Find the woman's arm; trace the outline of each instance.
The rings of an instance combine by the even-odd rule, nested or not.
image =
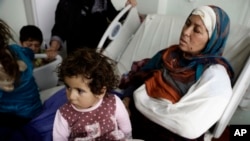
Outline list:
[[[70,1],[68,0],[60,0],[57,5],[55,13],[55,23],[52,29],[52,39],[54,35],[55,36],[60,37],[61,40],[64,41],[67,35],[66,36],[67,32],[66,34],[67,29],[67,25],[69,21],[69,16],[71,12],[70,9]]]
[[[55,13],[55,22],[53,27],[51,31],[51,35],[50,44],[49,48],[46,50],[46,54],[47,54],[49,59],[54,59],[58,53],[56,52],[62,47],[64,40],[65,42],[67,34],[69,18],[70,13],[69,0],[60,0],[57,5]]]
[[[136,6],[137,5],[137,1],[135,0],[111,0],[112,3],[115,9],[118,11],[125,7],[127,4],[131,4],[132,6]]]
[[[155,99],[148,96],[145,89],[145,84],[134,92],[134,101],[137,109],[144,115],[156,123],[181,136],[191,139],[197,138],[203,134],[217,122],[223,113],[232,95],[232,90],[230,80],[228,75],[224,67],[220,65],[213,65],[208,68],[201,77],[189,90],[181,99],[180,101],[173,105],[170,101],[165,100]]]
[[[132,6],[136,6],[137,5],[137,1],[135,0],[127,0],[127,4],[131,4]]]

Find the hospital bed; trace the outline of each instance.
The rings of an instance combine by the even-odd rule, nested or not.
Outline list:
[[[116,61],[117,65],[117,72],[120,76],[129,71],[133,62],[150,57],[160,50],[178,42],[182,27],[188,15],[195,6],[200,5],[212,3],[221,7],[228,13],[231,20],[231,25],[230,32],[223,56],[229,60],[235,70],[236,78],[235,82],[233,82],[233,95],[223,114],[214,126],[213,130],[208,131],[205,135],[208,139],[219,138],[225,129],[236,110],[239,106],[243,106],[242,102],[244,101],[244,107],[248,101],[241,100],[244,97],[249,99],[250,93],[246,93],[250,83],[250,31],[250,2],[246,0],[239,3],[234,2],[236,1],[213,1],[207,2],[204,1],[198,2],[194,0],[190,1],[179,1],[175,2],[168,2],[169,8],[174,7],[179,7],[183,6],[184,13],[176,13],[174,11],[169,10],[169,12],[163,15],[159,14],[148,14],[142,23],[140,20],[137,9],[129,6],[123,9],[113,21],[107,29],[97,47],[106,55]],[[235,3],[236,9],[233,8],[226,3],[229,2]],[[104,46],[107,40],[110,42],[107,46]],[[241,14],[234,12],[242,12]],[[239,17],[240,14],[243,17]],[[124,16],[126,17],[124,21]],[[197,3],[190,3],[195,2]]]

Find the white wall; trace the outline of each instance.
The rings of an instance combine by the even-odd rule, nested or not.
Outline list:
[[[44,41],[48,43],[50,39],[51,35],[51,30],[54,24],[54,20],[56,7],[59,0],[31,0],[31,3],[34,16],[34,24],[38,26],[42,30],[44,38]]]
[[[157,13],[158,11],[158,6],[160,1],[166,1],[164,0],[137,0],[138,5],[137,6],[138,11],[142,14],[144,14]]]
[[[37,26],[42,30],[45,41],[48,41],[50,37],[50,32],[54,22],[54,14],[56,5],[58,1],[59,0],[0,0],[0,18],[4,20],[13,30],[14,37],[17,42],[19,42],[19,30],[20,30],[22,26],[29,24],[35,25]]]
[[[13,29],[15,41],[19,42],[19,30],[20,30],[22,26],[29,24],[33,24],[37,26],[42,30],[45,41],[46,42],[48,43],[51,34],[51,30],[54,23],[54,15],[56,7],[56,3],[57,4],[59,0],[0,0],[0,18],[7,22]],[[143,14],[154,13],[164,13],[165,9],[162,7],[163,5],[158,2],[162,1],[166,1],[164,0],[137,0],[138,4],[138,11]]]
[[[189,16],[188,15],[191,11],[194,8],[201,5],[215,5],[219,6],[225,10],[228,14],[231,20],[231,23],[234,24],[239,24],[246,25],[250,26],[250,18],[249,20],[250,14],[250,1],[248,0],[162,0],[160,1],[165,1],[165,3],[161,2],[165,7],[166,11],[165,12],[166,14],[177,15],[181,15],[185,17]]]
[[[27,1],[31,1],[31,2],[33,13],[34,24],[38,26],[42,31],[44,36],[45,42],[49,43],[47,42],[49,41],[51,34],[51,30],[53,26],[56,7],[59,0],[25,0]],[[139,12],[144,14],[153,13],[157,13],[158,9],[159,1],[166,1],[164,0],[137,0],[138,4],[138,10]],[[30,19],[32,19],[31,17]]]
[[[20,30],[22,26],[27,24],[27,18],[25,12],[25,7],[23,1],[24,0],[0,0],[0,18],[4,20],[13,30],[13,34],[14,38],[18,43],[19,41],[19,30]]]

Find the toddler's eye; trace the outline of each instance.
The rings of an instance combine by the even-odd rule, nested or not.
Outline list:
[[[77,89],[77,90],[79,94],[83,94],[85,91],[81,89]]]
[[[64,84],[67,90],[68,88],[69,90],[69,86],[66,84]]]

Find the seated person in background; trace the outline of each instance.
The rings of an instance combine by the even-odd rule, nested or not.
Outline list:
[[[114,63],[110,59],[95,51],[95,49],[79,49],[67,56],[67,57],[58,68],[59,78],[65,83],[68,102],[58,109],[55,118],[53,132],[53,141],[84,140],[98,140],[102,141],[121,140],[129,139],[132,137],[131,132],[131,123],[126,109],[120,98],[109,92],[118,86],[119,82],[118,76],[115,75],[114,70]]]
[[[143,139],[147,141],[188,140],[203,140],[203,134],[207,131],[218,121],[226,107],[232,95],[232,82],[234,74],[231,66],[228,62],[222,55],[229,34],[230,24],[230,20],[227,14],[224,10],[216,6],[211,5],[207,6],[201,6],[193,10],[186,20],[180,35],[179,44],[174,45],[160,51],[150,59],[144,59],[144,64],[137,70],[129,73],[127,80],[120,84],[120,88],[125,89],[123,102],[128,106],[131,113],[131,120],[133,132],[133,138]]]
[[[34,58],[34,54],[31,49],[27,48],[23,48],[15,44],[9,45],[9,41],[12,40],[14,41],[13,37],[10,31],[10,27],[2,20],[0,18],[0,135],[0,141],[8,141],[12,136],[15,131],[26,125],[29,121],[40,113],[42,109],[42,105],[37,85],[33,76],[33,66],[32,61]]]
[[[25,25],[27,26],[23,26],[20,31],[20,38],[19,36],[21,46],[30,48],[31,49],[32,49],[35,54],[44,53],[45,53],[46,50],[41,48],[42,43],[43,41],[43,37],[42,33],[40,29],[34,25]],[[52,61],[53,61],[53,59],[41,58],[37,58],[33,61],[34,67],[39,67],[48,63]]]

